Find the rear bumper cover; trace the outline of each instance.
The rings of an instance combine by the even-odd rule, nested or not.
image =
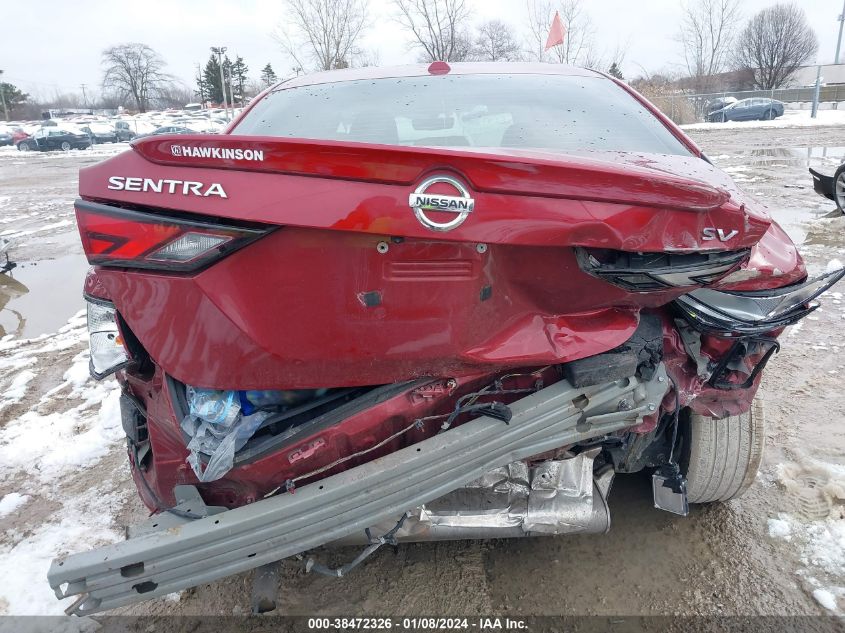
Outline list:
[[[81,616],[156,597],[257,567],[339,539],[439,497],[495,468],[553,449],[629,427],[657,411],[669,384],[662,364],[648,383],[634,377],[576,390],[564,379],[511,405],[513,417],[509,425],[485,416],[353,469],[297,489],[295,494],[283,494],[229,511],[205,507],[197,495],[191,500],[184,494],[179,509],[205,518],[187,519],[168,514],[158,515],[130,533],[131,537],[124,542],[54,560],[47,577],[58,598],[79,597],[66,611]]]
[[[834,191],[834,177],[825,175],[811,168],[808,170],[812,176],[814,189],[816,193],[832,200],[835,200]]]

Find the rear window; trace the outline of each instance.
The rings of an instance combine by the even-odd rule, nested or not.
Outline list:
[[[550,75],[453,75],[349,81],[279,89],[267,95],[251,109],[233,130],[234,134],[364,142],[409,146],[537,149],[566,152],[585,150],[601,150],[690,155],[689,151],[658,119],[622,88],[606,78]]]

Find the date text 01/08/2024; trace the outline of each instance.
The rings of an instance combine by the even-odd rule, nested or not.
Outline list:
[[[527,630],[527,624],[524,620],[507,618],[491,617],[467,618],[415,617],[402,618],[401,620],[387,617],[375,618],[308,618],[308,629],[313,630],[387,630],[396,628],[402,630],[464,630],[475,629],[481,631],[506,630]]]

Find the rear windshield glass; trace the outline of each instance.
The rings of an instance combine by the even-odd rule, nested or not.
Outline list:
[[[276,90],[266,96],[250,110],[234,130],[233,134],[274,136],[415,146],[539,149],[557,151],[604,150],[689,155],[689,151],[665,126],[623,89],[605,78],[551,75],[454,75],[346,81]]]

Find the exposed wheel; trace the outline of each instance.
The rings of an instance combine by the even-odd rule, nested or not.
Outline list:
[[[766,112],[764,116],[766,121],[767,120],[772,120],[775,118],[773,110],[772,111],[771,109]]]
[[[834,177],[834,199],[838,208],[841,213],[845,214],[845,163],[836,170]]]
[[[62,142],[60,146],[62,150],[66,152],[71,150],[71,145],[69,142],[65,141],[66,142]]]
[[[729,500],[741,496],[753,482],[761,462],[765,439],[763,402],[755,399],[749,412],[719,420],[695,414],[689,415],[682,428],[684,447],[681,467],[686,472],[688,501],[692,503],[704,503]]]
[[[18,150],[23,152],[27,152],[31,150],[29,143],[25,141],[18,143]]]

